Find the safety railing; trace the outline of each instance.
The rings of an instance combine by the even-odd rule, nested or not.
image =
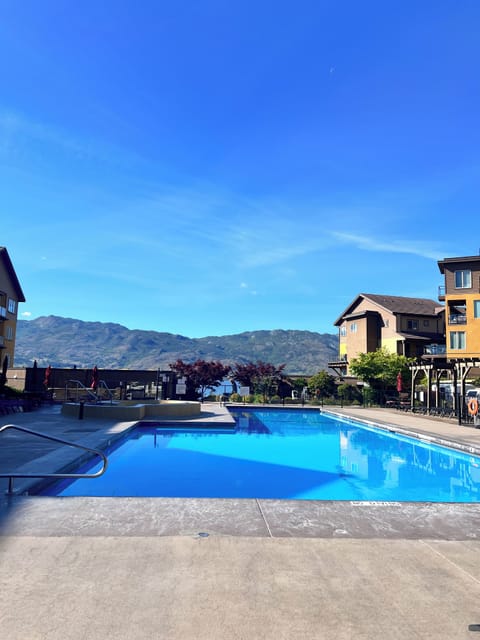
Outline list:
[[[95,390],[86,386],[78,380],[68,380],[65,385],[65,399],[67,402],[74,399],[77,403],[81,399],[80,395],[86,396],[96,403],[100,401],[102,393],[106,392],[108,399],[112,404],[114,399],[112,391],[108,386],[104,380],[99,380]]]
[[[0,478],[9,478],[7,495],[13,494],[13,478],[55,478],[59,479],[70,478],[74,479],[87,478],[97,478],[104,474],[108,465],[108,459],[102,451],[94,449],[69,441],[13,424],[7,424],[0,428],[0,433],[10,429],[16,430],[22,432],[65,445],[80,449],[89,453],[99,456],[103,462],[102,468],[98,471],[94,473],[0,473]]]
[[[65,387],[65,397],[66,401],[72,399],[71,392],[71,387],[73,387],[73,392],[75,395],[75,401],[79,401],[80,392],[90,397],[95,402],[97,402],[97,396],[95,392],[91,389],[87,387],[82,383],[78,380],[67,380]]]
[[[97,395],[97,399],[100,399],[100,393],[102,390],[105,391],[111,404],[113,403],[113,399],[114,399],[112,390],[110,389],[104,380],[99,380],[97,390],[98,388]]]

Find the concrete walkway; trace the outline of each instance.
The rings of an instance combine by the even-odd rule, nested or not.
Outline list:
[[[165,639],[378,639],[449,639],[480,637],[480,509],[476,504],[452,505],[256,500],[205,500],[105,498],[48,498],[20,496],[3,499],[0,509],[0,634],[8,640]],[[452,423],[399,412],[356,408],[341,413],[428,437],[458,442],[458,446],[480,450],[480,431]],[[117,436],[133,425],[68,421],[55,412],[10,415],[2,424],[12,422],[95,447]],[[58,465],[65,457],[52,449],[20,446],[21,434],[9,432],[0,434],[0,469],[36,468],[40,461]],[[212,421],[225,421],[225,409],[205,406]]]

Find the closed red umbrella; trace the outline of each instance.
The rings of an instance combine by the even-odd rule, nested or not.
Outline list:
[[[403,390],[403,384],[402,375],[400,371],[397,375],[396,386],[398,392],[401,393]]]
[[[49,364],[46,370],[45,369],[44,385],[47,389],[50,385],[50,379],[52,371],[52,369],[50,365]]]
[[[99,374],[98,370],[96,366],[94,366],[92,374],[92,378],[91,389],[95,391],[97,390],[99,379]]]

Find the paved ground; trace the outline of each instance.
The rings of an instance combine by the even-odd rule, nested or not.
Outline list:
[[[353,639],[480,638],[480,508],[475,505],[313,502],[261,500],[201,500],[105,498],[48,498],[20,496],[4,498],[0,506],[0,637],[10,640],[157,639]],[[388,429],[417,433],[423,437],[452,441],[469,451],[480,451],[480,430],[459,426],[453,421],[434,420],[402,412],[356,408],[342,413],[383,424]],[[9,416],[0,423],[14,422],[90,446],[102,446],[132,424],[67,420],[50,411]],[[49,464],[54,471],[65,464],[65,448],[55,452],[48,443],[33,444],[32,437],[9,431],[0,434],[0,471],[28,470]],[[229,418],[222,407],[206,405],[207,419],[220,424]]]

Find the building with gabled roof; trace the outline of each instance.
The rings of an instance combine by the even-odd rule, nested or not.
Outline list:
[[[360,354],[375,351],[380,348],[385,348],[391,352],[408,357],[419,357],[429,350],[436,353],[445,351],[445,309],[438,302],[429,299],[360,293],[334,323],[339,329],[339,360],[328,364],[341,376],[349,375],[349,362]]]
[[[7,356],[8,366],[13,366],[14,362],[15,341],[16,333],[18,309],[18,303],[25,302],[25,297],[15,271],[7,250],[5,247],[0,247],[0,355],[2,366]]]

